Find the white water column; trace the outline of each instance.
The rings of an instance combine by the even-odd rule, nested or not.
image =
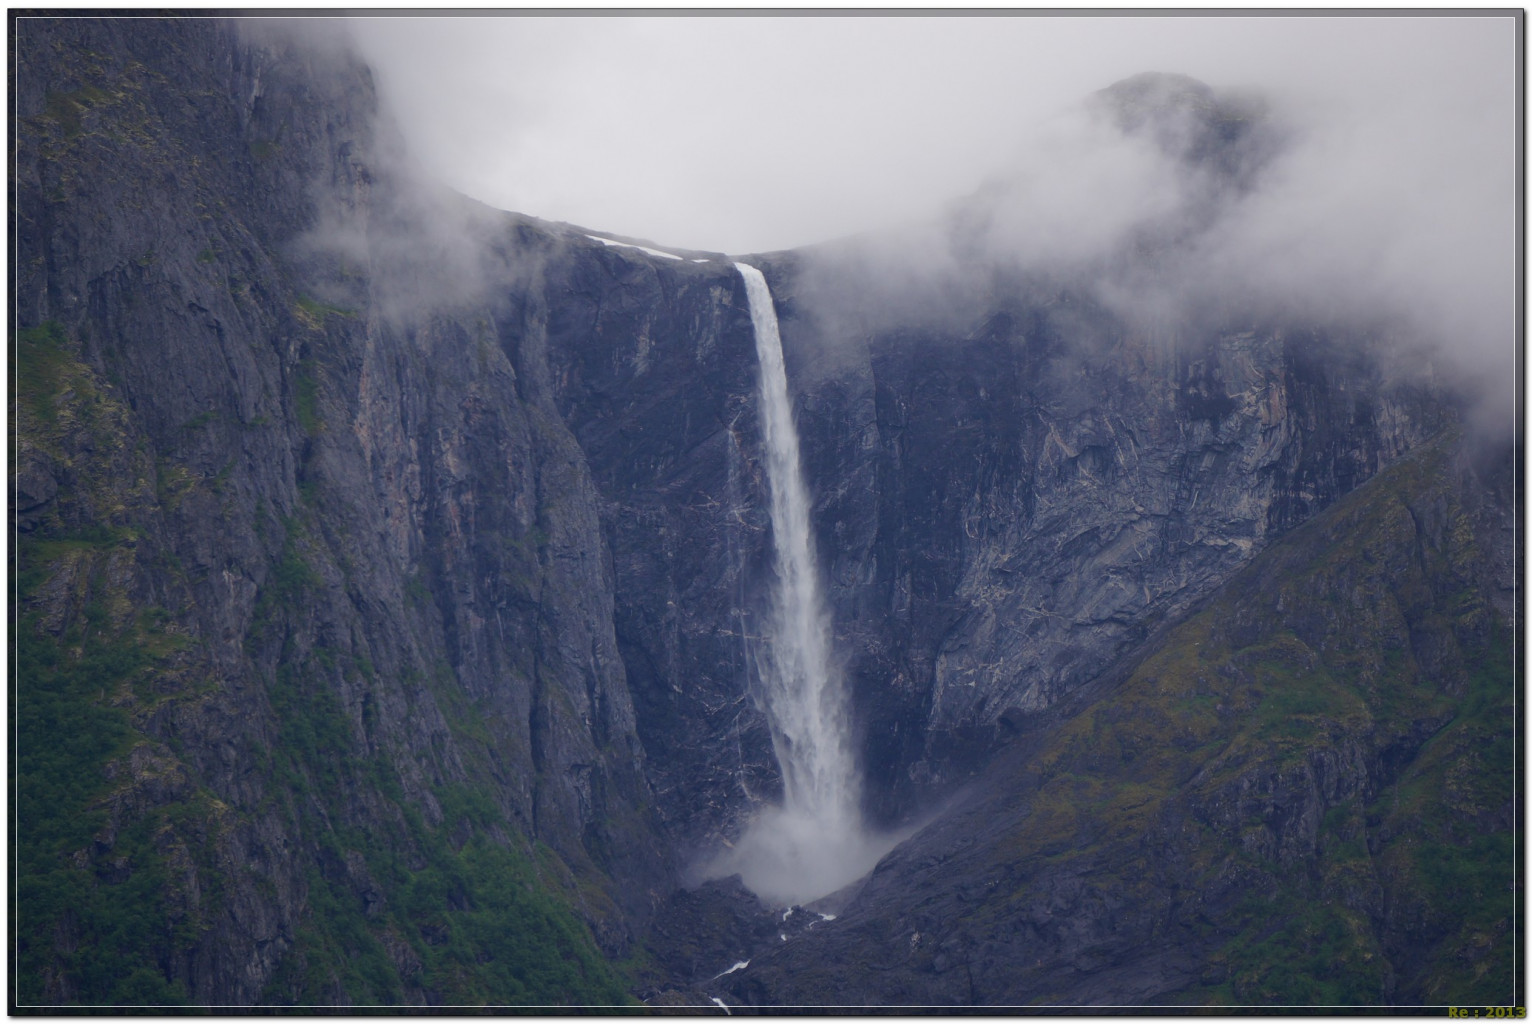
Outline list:
[[[891,844],[867,838],[860,817],[860,778],[851,749],[846,693],[832,659],[830,622],[824,606],[800,458],[774,304],[765,278],[756,267],[735,263],[747,290],[760,369],[760,413],[766,452],[777,579],[759,664],[763,699],[784,784],[783,806],[764,810],[733,849],[712,864],[711,875],[740,872],[746,885],[766,900],[787,904],[803,902],[831,892],[863,875]]]
[[[811,528],[808,501],[773,300],[763,274],[752,266],[736,263],[747,290],[760,369],[760,414],[766,450],[777,580],[772,604],[770,640],[764,649],[762,681],[784,781],[784,809],[827,823],[856,819],[860,788],[848,742],[848,726],[843,689],[831,668],[829,618],[825,611]]]

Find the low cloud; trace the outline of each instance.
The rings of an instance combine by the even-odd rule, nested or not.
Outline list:
[[[236,20],[241,37],[256,50],[251,104],[254,111],[263,90],[293,88],[288,79],[296,68],[308,99],[337,120],[320,126],[319,148],[328,143],[332,150],[299,170],[313,211],[313,222],[289,241],[285,252],[306,294],[344,309],[373,309],[392,327],[408,329],[422,325],[435,315],[496,306],[513,282],[523,280],[539,266],[540,254],[514,246],[509,239],[517,217],[468,197],[440,182],[400,129],[397,112],[388,102],[379,103],[375,119],[364,116],[371,89],[370,69],[360,61],[352,20],[333,18],[276,18]],[[284,158],[282,147],[274,147],[275,159]]]
[[[1294,109],[1288,114],[1302,131],[1272,165],[1260,189],[1230,209],[1200,244],[1190,267],[1211,279],[1223,279],[1266,303],[1301,308],[1323,322],[1380,321],[1432,348],[1459,383],[1481,392],[1486,415],[1511,420],[1515,411],[1515,169],[1510,118],[1495,118],[1495,107],[1510,104],[1511,96],[1483,105],[1421,91],[1392,103]]]
[[[1033,126],[1010,164],[976,192],[924,227],[870,235],[812,251],[804,293],[826,336],[861,336],[902,323],[950,326],[984,304],[996,278],[1021,286],[1053,282],[1088,291],[1130,323],[1189,325],[1197,316],[1259,318],[1390,337],[1393,351],[1430,364],[1437,379],[1472,396],[1480,424],[1513,424],[1516,414],[1515,183],[1510,95],[1470,97],[1424,86],[1401,94],[1336,96],[1330,103],[1291,93],[1217,92],[1183,76],[1147,75],[1126,80]],[[1151,120],[1126,116],[1134,98],[1148,90]]]
[[[1091,279],[1100,297],[1126,313],[1172,318],[1195,306],[1230,302],[1338,325],[1380,327],[1425,349],[1446,378],[1478,389],[1486,418],[1512,418],[1515,393],[1516,20],[1506,16],[812,18],[396,18],[350,20],[391,117],[424,170],[492,206],[664,244],[737,252],[806,247],[812,279],[798,282],[806,306],[820,309],[826,334],[857,334],[890,323],[933,324],[959,318],[995,288],[996,276]],[[1187,74],[1262,123],[1229,167],[1190,160],[1174,130],[1124,130],[1089,100],[1093,92],[1146,69]]]

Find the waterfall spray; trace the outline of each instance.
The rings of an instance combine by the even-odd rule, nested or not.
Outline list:
[[[825,895],[863,875],[892,844],[892,839],[868,836],[860,816],[860,778],[849,740],[849,717],[842,681],[832,662],[830,627],[821,592],[807,499],[774,304],[765,278],[756,268],[736,262],[748,295],[760,370],[760,414],[766,452],[777,578],[760,659],[761,694],[783,780],[783,805],[763,810],[733,849],[709,866],[713,876],[739,872],[747,886],[768,901],[790,905]]]

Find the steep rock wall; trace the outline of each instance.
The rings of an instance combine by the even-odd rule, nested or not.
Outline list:
[[[791,282],[783,285],[784,337],[798,361],[807,476],[818,489],[821,549],[835,554],[827,571],[862,718],[868,766],[887,788],[912,792],[959,777],[991,740],[1093,678],[1124,652],[1179,618],[1273,539],[1336,500],[1450,421],[1453,415],[1426,381],[1383,370],[1387,338],[1246,318],[1155,333],[1112,313],[1079,284],[1045,287],[1024,280],[1011,283],[939,327],[847,330],[844,316],[831,334],[817,311],[836,300],[817,293],[798,303]],[[840,303],[853,311],[864,299],[851,291]],[[822,292],[804,269],[798,287]]]
[[[933,823],[887,857],[855,893],[840,896],[833,921],[737,951],[748,967],[694,989],[732,1005],[899,1006],[1433,1006],[1517,997],[1521,905],[1515,856],[1524,826],[1513,720],[1519,692],[1514,637],[1521,623],[1504,610],[1506,573],[1518,571],[1513,451],[1484,452],[1449,435],[1412,454],[1258,556],[1194,614],[1108,677],[1082,688],[1021,729]]]
[[[759,257],[776,294],[840,657],[849,682],[875,814],[896,819],[966,776],[1027,716],[1044,710],[1194,606],[1278,535],[1323,509],[1454,418],[1429,381],[1384,371],[1388,339],[1255,321],[1154,337],[1074,289],[1014,280],[932,327],[847,329],[855,317],[824,318],[826,305],[855,310],[865,295],[826,296],[817,274],[836,280],[834,255]],[[667,812],[687,840],[734,828],[742,811],[776,792],[767,730],[750,696],[752,644],[770,571],[751,353],[736,286],[705,264],[685,267],[627,248],[602,255],[603,279],[576,263],[564,294],[565,321],[550,333],[563,407],[607,503],[608,538],[617,568],[618,632],[648,746]]]
[[[518,307],[504,297],[532,271],[504,254],[552,246],[551,236],[481,212],[406,186],[388,157],[366,68],[325,39],[207,19],[37,19],[18,21],[17,311],[22,399],[16,420],[19,627],[37,647],[37,670],[116,684],[73,697],[117,739],[68,767],[79,784],[74,803],[37,814],[79,813],[96,825],[84,838],[39,833],[29,851],[62,888],[105,908],[82,924],[42,892],[23,895],[23,1002],[134,1001],[118,982],[141,973],[154,1000],[208,1003],[581,999],[578,984],[491,983],[499,967],[453,945],[511,906],[522,925],[555,930],[545,954],[585,971],[588,1001],[622,999],[583,931],[618,956],[669,882],[613,626],[611,570],[600,535],[600,508],[583,457],[536,380],[547,376]],[[469,878],[535,877],[556,901],[483,905],[484,893],[412,900],[423,871]],[[473,265],[409,261],[429,253],[442,221],[503,239],[467,249]],[[24,710],[38,678],[22,673],[23,758],[45,755],[51,719]],[[104,949],[93,934],[123,915],[145,924],[153,939]],[[148,663],[90,669],[94,640],[153,654]],[[39,760],[23,762],[20,785],[41,787],[50,773]],[[98,973],[72,957],[81,929]],[[485,290],[469,273],[480,262],[502,288]]]
[[[375,114],[369,76],[341,46],[204,19],[22,20],[17,33],[16,461],[13,470],[23,677],[55,682],[65,704],[18,704],[29,730],[18,772],[28,814],[78,813],[79,827],[34,837],[23,901],[26,999],[420,1003],[622,998],[590,947],[626,956],[695,849],[728,837],[781,785],[751,684],[771,561],[749,316],[739,276],[722,255],[676,251],[675,260],[472,204],[411,181]],[[834,253],[757,257],[776,294],[827,581],[876,816],[898,820],[949,794],[1017,734],[1033,735],[1113,665],[1171,627],[1267,547],[1439,431],[1454,413],[1426,383],[1388,374],[1375,355],[1390,339],[1238,316],[1157,332],[1127,323],[1080,287],[1000,274],[932,317],[856,316],[869,297],[842,288]],[[99,743],[66,764],[46,759],[58,712],[91,722]],[[116,949],[116,979],[89,969],[119,907],[142,908]],[[79,890],[93,894],[85,912],[57,902]]]

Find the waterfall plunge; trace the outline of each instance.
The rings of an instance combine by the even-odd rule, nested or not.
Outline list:
[[[762,694],[784,783],[783,804],[763,810],[732,849],[715,860],[706,872],[714,878],[739,872],[746,886],[767,902],[796,905],[830,893],[864,875],[895,842],[897,837],[869,835],[861,822],[859,773],[850,746],[848,709],[842,681],[832,664],[829,620],[822,598],[794,422],[773,300],[764,277],[754,266],[735,264],[745,283],[754,328],[760,371],[760,412],[766,449],[777,578],[765,642],[759,659]]]
[[[831,674],[829,624],[823,605],[799,450],[773,302],[763,275],[752,266],[736,264],[746,283],[759,360],[761,417],[767,457],[777,581],[771,609],[771,637],[763,652],[762,680],[784,782],[784,809],[824,823],[856,820],[859,791],[854,761],[847,747],[847,719],[842,688]]]

